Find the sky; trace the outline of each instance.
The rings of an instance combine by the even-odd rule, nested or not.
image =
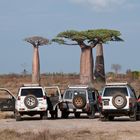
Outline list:
[[[125,42],[110,42],[104,45],[105,72],[112,71],[111,66],[113,64],[117,64],[121,65],[121,72],[125,73],[127,69],[136,70],[140,71],[140,61],[139,63],[140,55],[140,47],[139,43],[140,35],[140,0],[21,0],[12,0],[11,2],[8,0],[0,0],[0,74],[21,73],[25,68],[30,74],[32,70],[32,58],[33,50],[32,46],[28,43],[24,41],[25,38],[33,36],[41,36],[45,38],[51,39],[55,37],[58,33],[68,30],[76,30],[81,31],[91,29],[112,29],[120,31]],[[55,43],[39,47],[40,59],[40,69],[41,73],[55,72],[72,73],[79,73],[80,59],[80,48],[77,46],[69,46],[61,45]],[[93,49],[94,59],[95,60],[96,53],[96,49]]]

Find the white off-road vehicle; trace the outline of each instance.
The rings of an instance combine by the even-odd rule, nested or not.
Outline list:
[[[137,115],[137,98],[134,89],[127,83],[107,83],[104,88],[101,97],[101,113],[100,117],[102,121],[108,120],[112,120],[115,118],[113,117],[125,116],[129,116],[131,121],[136,121]]]
[[[15,104],[15,115],[16,121],[20,121],[22,116],[25,115],[33,116],[34,115],[39,114],[41,119],[47,119],[47,112],[48,106],[45,92],[44,88],[40,86],[37,84],[25,84],[21,87],[20,87]]]

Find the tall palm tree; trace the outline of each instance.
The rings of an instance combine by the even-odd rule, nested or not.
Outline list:
[[[32,36],[34,37],[25,38],[24,40],[29,43],[32,44],[33,48],[33,54],[32,69],[32,83],[36,83],[40,84],[40,66],[39,51],[39,46],[47,45],[49,42],[49,40],[45,38],[37,36]]]

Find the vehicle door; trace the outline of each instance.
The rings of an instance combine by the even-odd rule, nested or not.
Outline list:
[[[59,87],[57,86],[47,86],[49,87],[44,87],[45,92],[47,97],[47,101],[48,103],[49,109],[54,109],[58,103],[59,103],[63,100],[62,99]]]
[[[14,111],[15,107],[15,102],[16,98],[15,97],[8,89],[4,88],[0,88],[0,111]]]

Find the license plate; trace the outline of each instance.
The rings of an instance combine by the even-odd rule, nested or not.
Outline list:
[[[82,110],[80,109],[76,109],[77,112],[82,112]]]

